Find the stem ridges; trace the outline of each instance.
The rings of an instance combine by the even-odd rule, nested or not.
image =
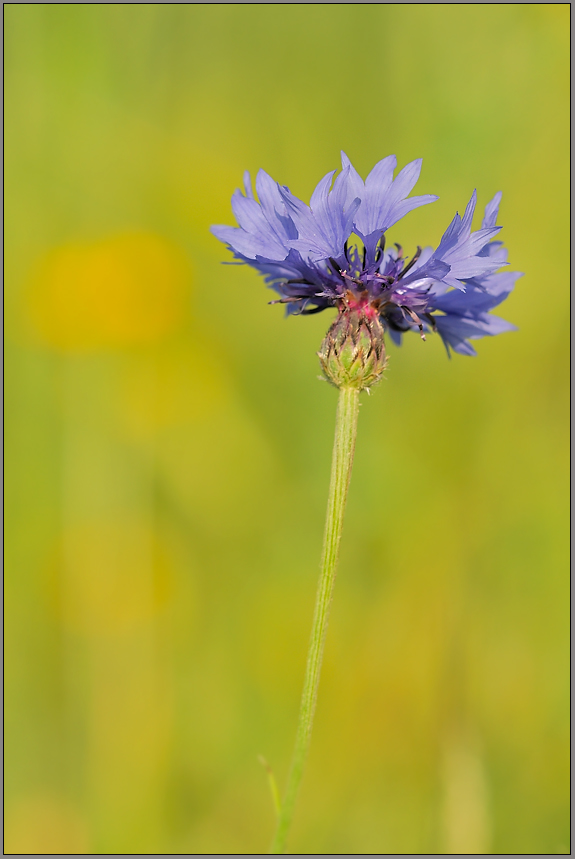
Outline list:
[[[336,420],[335,435],[321,569],[306,668],[295,746],[285,794],[281,807],[276,833],[270,853],[279,854],[284,852],[309,746],[311,735],[330,609],[335,581],[344,514],[354,454],[359,406],[359,390],[345,387],[340,389]]]

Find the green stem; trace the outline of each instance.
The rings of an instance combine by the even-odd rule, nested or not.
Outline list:
[[[339,395],[323,551],[320,577],[317,594],[295,745],[285,796],[282,804],[275,836],[270,854],[283,854],[292,821],[295,803],[309,746],[315,710],[324,646],[335,579],[344,513],[354,454],[359,406],[359,390],[349,388],[342,388]]]

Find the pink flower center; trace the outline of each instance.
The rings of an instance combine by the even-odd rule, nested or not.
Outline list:
[[[359,294],[348,290],[345,297],[345,304],[348,310],[355,311],[362,314],[368,318],[373,319],[377,318],[379,314],[378,302],[376,307],[370,300],[369,294],[365,290]]]

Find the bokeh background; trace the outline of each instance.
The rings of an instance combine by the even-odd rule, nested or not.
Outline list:
[[[568,383],[568,4],[219,4],[14,4],[6,6],[6,853],[263,853],[275,825],[262,754],[284,784],[292,747],[319,564],[337,392],[318,381],[317,351],[331,315],[286,319],[253,270],[220,265],[228,253],[209,232],[210,223],[233,223],[229,199],[244,170],[263,167],[304,199],[345,149],[363,176],[381,157],[396,152],[400,166],[419,156],[425,161],[417,193],[438,193],[441,201],[410,214],[390,235],[411,254],[417,244],[434,244],[477,186],[480,208],[502,188],[501,222],[513,269],[526,272],[500,313],[520,330],[478,343],[478,358],[447,357],[438,337],[392,347],[387,379],[361,409],[359,436],[313,743],[290,846],[293,853],[568,853],[567,387]]]

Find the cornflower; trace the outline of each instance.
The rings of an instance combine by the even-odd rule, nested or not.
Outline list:
[[[228,246],[237,261],[253,266],[280,297],[270,304],[284,304],[288,315],[310,315],[335,307],[337,312],[318,353],[325,378],[340,389],[321,570],[294,753],[283,800],[279,804],[277,829],[271,852],[283,854],[309,745],[346,502],[355,446],[360,391],[369,389],[381,379],[386,362],[385,336],[400,346],[405,333],[415,332],[424,340],[429,332],[439,333],[447,351],[469,356],[477,355],[471,341],[516,329],[513,325],[490,312],[510,294],[520,273],[507,271],[507,251],[496,237],[502,228],[497,223],[501,191],[487,204],[480,230],[471,231],[477,198],[474,190],[461,218],[457,212],[436,247],[418,247],[409,259],[399,244],[387,247],[386,232],[413,209],[437,201],[436,195],[408,196],[419,178],[422,159],[413,160],[395,176],[396,156],[388,156],[376,164],[364,182],[342,151],[342,170],[334,180],[335,171],[328,172],[315,188],[308,206],[262,170],[257,173],[254,193],[249,172],[244,174],[244,191],[236,190],[231,203],[239,227],[212,226],[213,234]]]

